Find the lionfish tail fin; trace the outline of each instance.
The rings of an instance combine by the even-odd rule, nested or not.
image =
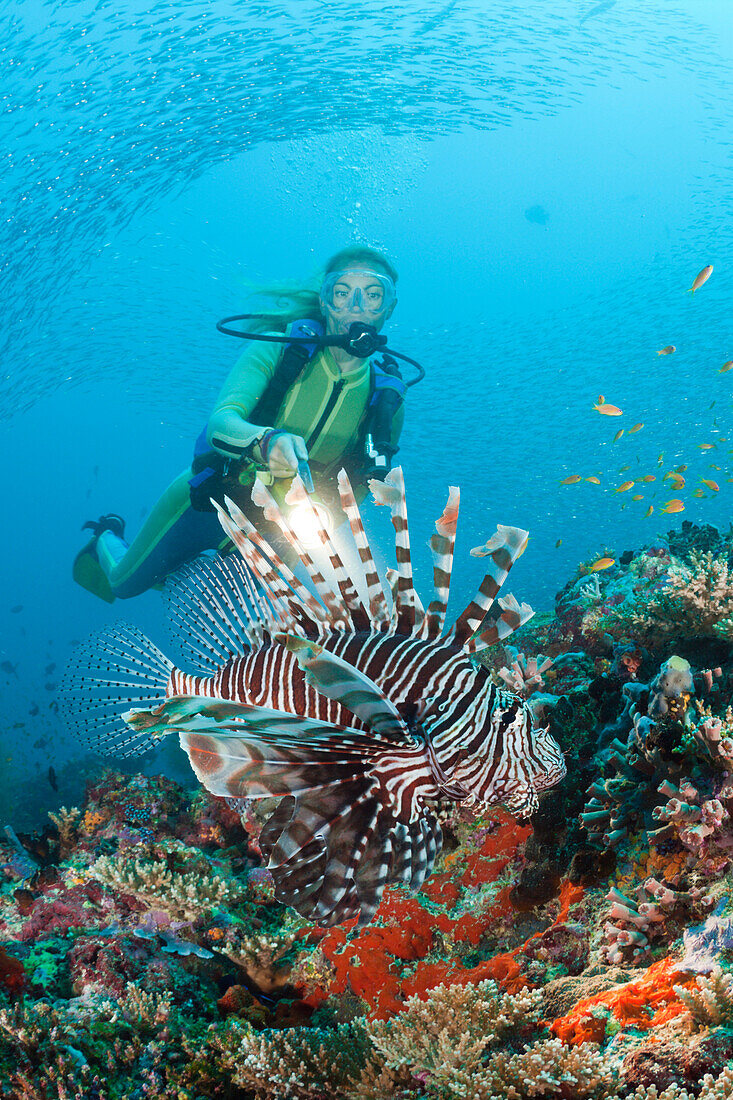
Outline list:
[[[143,634],[131,625],[119,623],[90,637],[75,650],[67,666],[59,691],[60,712],[71,733],[95,752],[123,757],[140,755],[155,746],[157,738],[149,728],[132,728],[123,717],[132,708],[156,708],[164,704],[174,664]]]
[[[454,639],[457,644],[465,646],[476,632],[483,626],[486,616],[493,604],[513,564],[525,549],[529,537],[527,532],[519,528],[498,525],[496,532],[483,546],[471,550],[471,556],[490,557],[490,568],[484,577],[477,594],[456,621],[453,629]],[[468,648],[476,648],[472,643]]]

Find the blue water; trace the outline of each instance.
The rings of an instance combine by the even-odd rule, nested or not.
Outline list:
[[[240,347],[213,329],[217,318],[247,308],[253,284],[310,277],[327,256],[350,242],[386,248],[400,271],[398,308],[388,329],[391,345],[425,364],[427,380],[411,392],[401,451],[421,589],[428,594],[427,539],[450,482],[463,488],[454,609],[468,600],[481,579],[480,564],[466,555],[502,522],[529,528],[531,540],[507,587],[543,611],[582,559],[646,543],[683,520],[727,526],[730,520],[733,374],[718,371],[733,356],[731,172],[733,19],[728,0],[542,0],[531,5],[478,0],[394,4],[292,0],[286,3],[56,4],[25,0],[0,9],[2,148],[0,155],[0,403],[5,535],[0,610],[4,715],[0,817],[20,823],[29,807],[77,801],[85,766],[51,704],[72,641],[121,616],[163,640],[159,597],[154,593],[110,609],[71,584],[70,569],[84,519],[112,510],[125,515],[131,532],[169,480],[188,463],[193,442]],[[659,516],[671,492],[646,490],[642,503],[613,491],[625,478],[664,471],[688,463],[684,513]],[[599,394],[625,411],[622,418],[602,417],[591,409]],[[714,264],[713,277],[694,297],[684,293],[704,265]],[[559,484],[575,474],[600,474],[604,486]],[[692,497],[703,476],[719,482],[721,492]],[[387,549],[389,523],[379,514],[373,536]],[[616,430],[639,423],[644,429],[612,443]],[[51,762],[59,775],[58,794],[45,781]]]

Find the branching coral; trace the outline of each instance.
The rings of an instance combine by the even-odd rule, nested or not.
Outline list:
[[[696,980],[697,989],[687,989],[675,985],[675,992],[679,998],[688,1008],[693,1019],[698,1026],[707,1027],[722,1025],[730,1027],[733,1023],[733,975],[722,971],[720,967],[715,967],[709,976],[699,975]]]
[[[178,872],[170,869],[169,859],[146,856],[124,859],[101,856],[90,868],[90,874],[102,882],[122,892],[131,894],[150,907],[162,909],[185,920],[194,920],[204,912],[234,900],[239,889],[235,881],[227,880],[215,873],[208,863],[199,861],[195,870]]]
[[[82,813],[80,809],[76,807],[69,809],[62,806],[57,813],[49,812],[49,817],[56,826],[58,830],[61,843],[67,850],[75,841]]]
[[[685,1088],[674,1083],[660,1092],[653,1084],[647,1088],[642,1087],[627,1096],[627,1100],[729,1100],[733,1094],[733,1068],[725,1068],[716,1079],[710,1073],[704,1076],[701,1083],[701,1088],[692,1093]]]

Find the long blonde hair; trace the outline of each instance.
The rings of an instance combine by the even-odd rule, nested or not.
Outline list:
[[[353,245],[341,250],[331,257],[310,286],[306,286],[286,283],[258,288],[251,292],[258,297],[268,299],[275,304],[275,309],[258,311],[262,315],[247,322],[251,331],[285,330],[293,321],[306,318],[323,321],[319,292],[324,277],[332,272],[339,271],[355,263],[362,263],[371,268],[375,266],[385,272],[396,285],[398,278],[397,270],[388,258],[378,250],[362,245]]]

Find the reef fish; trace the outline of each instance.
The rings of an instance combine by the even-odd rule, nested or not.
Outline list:
[[[257,499],[308,572],[309,585],[299,579],[232,500],[217,508],[221,525],[239,552],[225,557],[204,556],[177,573],[165,589],[172,624],[195,672],[182,671],[133,626],[105,629],[76,653],[62,683],[70,725],[94,748],[129,756],[148,749],[159,736],[175,731],[199,780],[212,794],[232,798],[280,798],[263,828],[259,842],[276,884],[275,898],[325,927],[357,917],[361,926],[372,920],[388,883],[401,883],[416,892],[430,873],[443,841],[435,806],[448,800],[487,805],[500,804],[524,818],[538,806],[538,794],[565,776],[564,756],[546,728],[537,727],[525,701],[493,683],[488,669],[472,659],[483,648],[504,639],[532,616],[532,608],[498,592],[529,536],[519,528],[499,526],[489,544],[488,571],[476,596],[449,629],[445,629],[460,493],[453,487],[431,539],[435,596],[425,611],[413,585],[404,485],[399,467],[371,490],[391,510],[397,567],[380,578],[348,478],[342,470],[338,479],[341,504],[348,520],[356,563],[348,572],[320,517],[314,517],[328,570],[321,571],[266,488]],[[301,481],[293,484],[308,503]]]
[[[706,265],[696,276],[691,287],[689,288],[688,292],[693,294],[698,289],[709,279],[713,271],[713,265]]]
[[[598,412],[603,415],[614,416],[622,415],[622,410],[616,406],[608,403],[604,401],[603,403],[598,403],[593,405],[593,410]]]

